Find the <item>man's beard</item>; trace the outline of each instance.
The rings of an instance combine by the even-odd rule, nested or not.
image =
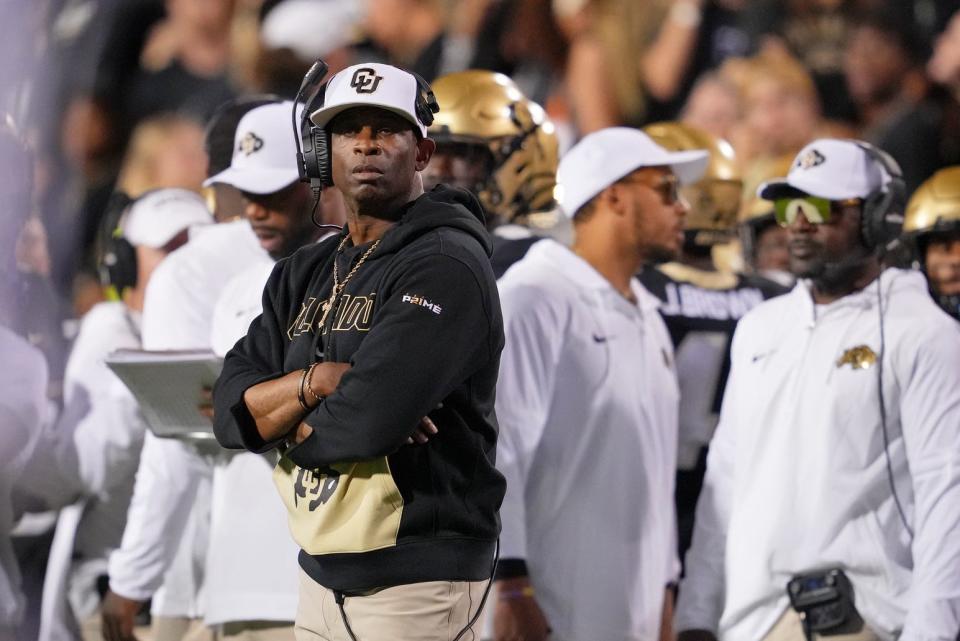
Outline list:
[[[871,253],[861,247],[848,254],[836,260],[828,260],[821,258],[807,262],[805,267],[796,267],[791,257],[791,271],[799,278],[812,280],[818,291],[827,294],[842,293],[848,291],[864,271],[867,266]]]
[[[645,263],[652,265],[658,265],[670,262],[676,260],[679,256],[679,252],[671,248],[661,245],[652,245],[647,248]]]

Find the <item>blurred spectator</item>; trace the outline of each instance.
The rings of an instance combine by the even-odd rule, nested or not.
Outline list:
[[[742,116],[743,109],[739,91],[735,84],[717,72],[710,72],[703,75],[697,80],[681,113],[681,120],[685,123],[701,129],[719,138],[728,139]]]
[[[651,94],[662,99],[672,96],[690,60],[699,25],[701,0],[678,0],[672,6],[670,0],[656,0],[640,3],[629,0],[571,0],[567,2],[554,1],[554,9],[560,25],[570,42],[566,81],[577,129],[583,134],[614,125],[640,126],[645,120]]]
[[[49,278],[51,260],[48,247],[46,231],[41,221],[36,216],[30,216],[26,221],[22,229],[17,243],[15,252],[17,268],[21,272],[37,274],[45,278]]]
[[[954,96],[960,99],[960,11],[952,17],[945,30],[936,39],[932,56],[927,64],[926,70],[932,80],[945,86],[952,92]]]
[[[190,113],[205,121],[220,104],[232,97],[233,93],[227,74],[230,62],[230,31],[234,8],[234,0],[166,0],[167,17],[155,25],[149,35],[139,56],[140,66],[126,87],[121,87],[125,122],[135,123],[150,115],[160,112],[177,111]]]
[[[363,24],[366,32],[373,42],[385,52],[389,63],[417,73],[429,82],[441,74],[460,70],[467,61],[459,60],[460,64],[452,64],[457,56],[452,56],[451,41],[446,31],[448,15],[445,0],[368,0]]]
[[[57,403],[60,397],[62,377],[66,359],[67,343],[63,331],[63,311],[61,303],[43,270],[48,251],[43,245],[42,227],[38,227],[36,222],[28,223],[33,207],[33,175],[34,157],[10,123],[2,123],[0,129],[0,192],[3,196],[4,222],[0,243],[0,323],[18,334],[43,354],[47,361],[48,397]]]
[[[844,64],[849,92],[857,108],[861,130],[860,137],[888,151],[901,165],[909,193],[943,164],[940,148],[940,110],[926,98],[927,82],[923,74],[924,48],[907,25],[901,24],[893,14],[876,12],[859,16],[849,32]]]
[[[877,0],[755,0],[745,11],[742,18],[744,27],[758,51],[786,53],[796,57],[812,75],[826,118],[850,121],[855,120],[855,112],[847,94],[843,74],[844,47],[849,36],[851,14],[862,4],[869,4]]]
[[[138,197],[148,190],[167,188],[180,188],[198,192],[206,176],[207,158],[203,145],[203,128],[195,120],[170,114],[166,114],[147,119],[138,125],[131,137],[126,153],[123,166],[117,178],[116,189],[132,198]]]
[[[321,57],[327,64],[332,75],[353,63],[353,54],[350,46],[356,38],[361,12],[359,4],[354,0],[285,0],[272,6],[264,15],[254,69],[254,87],[257,92],[275,94],[292,100],[298,90],[305,74],[315,60]]]
[[[469,68],[491,70],[510,76],[526,96],[550,109],[548,102],[555,93],[562,80],[566,58],[566,43],[554,17],[550,0],[501,0],[497,2],[486,2],[487,10],[483,19],[476,27],[474,56]]]
[[[820,109],[814,84],[809,74],[798,61],[784,54],[759,55],[746,60],[730,61],[723,70],[740,88],[744,112],[742,122],[732,131],[731,140],[746,170],[756,159],[770,158],[797,151],[814,136],[820,124]]]
[[[705,71],[715,68],[728,57],[747,54],[749,41],[738,25],[738,15],[744,3],[739,0],[653,0],[641,3],[624,0],[556,0],[553,6],[571,42],[568,66],[568,82],[577,122],[581,131],[586,132],[614,124],[640,125],[647,121],[673,118],[698,77]]]

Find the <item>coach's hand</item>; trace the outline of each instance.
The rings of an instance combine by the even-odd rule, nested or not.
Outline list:
[[[495,599],[493,629],[495,641],[546,641],[550,632],[549,625],[533,594],[528,577],[518,577],[509,579],[497,580],[495,584]]]
[[[423,417],[415,430],[407,440],[407,444],[426,444],[430,438],[438,433],[438,429],[431,419],[428,417]]]
[[[101,605],[101,613],[103,638],[107,641],[138,641],[133,632],[135,623],[135,618],[143,605],[140,601],[126,598],[108,590]]]
[[[200,399],[198,403],[198,410],[201,415],[209,419],[212,423],[214,416],[214,410],[212,392],[212,388],[208,387],[203,387],[200,392]]]

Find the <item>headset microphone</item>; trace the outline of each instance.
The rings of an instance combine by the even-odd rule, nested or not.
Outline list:
[[[313,192],[314,201],[311,213],[311,223],[320,228],[326,227],[317,223],[315,216],[319,205],[320,195],[325,183],[316,167],[308,167],[308,162],[316,164],[316,145],[325,143],[323,131],[313,126],[309,119],[313,100],[321,83],[325,79],[329,66],[321,59],[317,59],[307,72],[293,101],[292,114],[292,123],[297,149],[297,165],[300,181],[309,183]],[[304,104],[298,124],[297,111],[301,99],[305,97]]]

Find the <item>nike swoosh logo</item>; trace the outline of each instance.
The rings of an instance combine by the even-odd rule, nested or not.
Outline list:
[[[598,336],[597,334],[593,334],[592,337],[594,341],[595,342],[599,344],[599,343],[603,343],[607,342],[608,338],[609,337],[603,336]]]

